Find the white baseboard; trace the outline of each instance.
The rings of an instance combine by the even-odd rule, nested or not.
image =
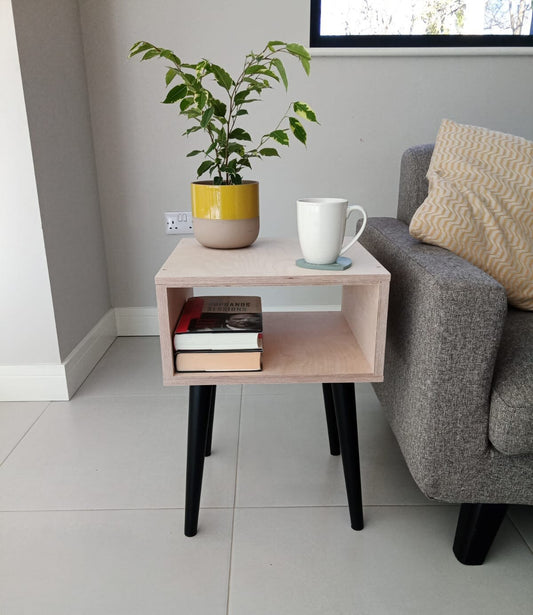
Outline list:
[[[144,308],[118,308],[110,309],[61,364],[48,364],[0,366],[0,401],[57,401],[70,399],[89,374],[117,336],[159,336],[157,308],[153,307]],[[265,311],[275,312],[286,311],[337,311],[341,307],[337,305],[324,305],[292,306],[265,306]]]
[[[110,309],[61,364],[47,364],[0,366],[0,401],[55,401],[70,399],[117,336],[114,310]]]
[[[64,400],[69,399],[65,370],[63,364],[38,364],[34,365],[24,365],[0,366],[0,401],[41,401]]]
[[[69,399],[84,381],[97,363],[117,337],[117,332],[114,309],[110,309],[68,356],[63,363],[65,370]]]
[[[157,309],[156,307],[123,307],[114,309],[115,314],[117,334],[119,336],[159,336],[159,331]]]

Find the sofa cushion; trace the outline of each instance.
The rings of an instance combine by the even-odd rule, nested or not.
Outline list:
[[[500,452],[510,455],[533,453],[533,313],[510,308],[505,324],[495,368],[490,408],[489,437],[492,443]]]
[[[522,138],[478,127],[458,124],[446,119],[441,123],[428,173],[429,195],[411,218],[410,233],[419,240],[449,249],[485,271],[504,286],[510,303],[522,309],[533,310],[533,181],[533,143]]]

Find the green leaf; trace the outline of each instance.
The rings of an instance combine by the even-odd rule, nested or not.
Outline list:
[[[238,163],[240,166],[244,166],[251,169],[252,168],[249,160],[248,156],[243,156],[238,162]]]
[[[246,99],[251,92],[251,90],[246,89],[248,90],[243,90],[237,93],[234,100],[235,106],[239,106],[245,103],[246,102],[250,102],[246,100]]]
[[[287,44],[287,51],[293,55],[306,59],[309,61],[311,60],[311,56],[308,50],[303,46],[299,44],[295,43]]]
[[[300,56],[300,61],[307,75],[309,76],[310,72],[310,62],[308,59],[301,57]]]
[[[203,90],[202,90],[194,96],[195,101],[199,109],[203,109],[207,103],[208,97],[207,91]]]
[[[187,109],[184,113],[189,119],[196,119],[201,118],[202,114],[202,113],[197,107],[191,106],[191,107]]]
[[[271,78],[275,80],[275,81],[279,81],[279,77],[272,71],[268,68],[264,66],[260,65],[254,65],[249,67],[245,70],[245,74],[252,75],[263,75]]]
[[[215,116],[219,117],[220,118],[224,118],[226,114],[227,109],[226,104],[217,99],[213,99],[211,103],[214,110]]]
[[[260,150],[259,151],[259,155],[260,154],[267,157],[276,156],[280,157],[278,151],[274,148],[264,148]]]
[[[273,79],[278,82],[280,80],[277,74],[276,74],[272,71],[268,69],[264,71],[263,70],[261,74],[272,79]]]
[[[234,139],[247,141],[251,141],[252,139],[248,132],[241,128],[234,128],[229,135],[229,139]]]
[[[265,69],[261,65],[255,64],[257,65],[252,65],[247,67],[244,72],[246,74],[255,74],[261,72]]]
[[[171,89],[167,94],[166,99],[162,102],[165,104],[171,104],[176,102],[182,99],[186,96],[188,89],[185,84],[179,84]]]
[[[233,154],[235,153],[241,156],[243,156],[245,152],[245,150],[243,146],[239,143],[229,143],[226,150],[228,154]]]
[[[177,70],[173,68],[170,68],[167,72],[165,78],[166,85],[168,86],[178,74]]]
[[[141,61],[147,60],[160,55],[160,53],[158,49],[151,49],[145,53],[141,59]]]
[[[193,127],[187,130],[183,133],[182,132],[182,136],[187,136],[192,133],[197,132],[202,129],[201,128],[200,126],[193,126]]]
[[[232,87],[233,83],[233,79],[231,77],[223,68],[219,66],[214,64],[210,64],[209,66],[214,76],[217,83],[223,88],[228,91]]]
[[[310,73],[310,66],[311,56],[309,52],[306,48],[299,44],[293,43],[287,45],[287,51],[292,55],[296,56],[300,61],[307,75],[311,74]]]
[[[286,45],[286,43],[281,41],[270,41],[267,46],[272,51],[276,51],[275,48],[280,46],[285,47]]]
[[[309,121],[313,122],[318,123],[315,112],[311,108],[308,104],[300,101],[295,101],[293,105],[294,112],[303,118]]]
[[[185,112],[188,108],[194,104],[194,99],[191,97],[187,97],[182,100],[180,104],[180,110],[181,112]]]
[[[130,50],[129,58],[130,57],[132,57],[149,49],[153,49],[154,47],[155,46],[150,43],[142,41],[138,41],[138,42],[134,44]]]
[[[279,143],[283,145],[289,145],[289,138],[287,132],[284,130],[276,130],[267,135]]]
[[[208,107],[210,108],[206,109],[202,116],[200,123],[201,128],[206,128],[210,122],[214,114],[214,110],[212,107]]]
[[[227,140],[226,130],[222,129],[223,128],[219,129],[215,128],[214,131],[217,135],[217,139],[218,143],[221,148],[225,147]]]
[[[202,88],[201,83],[192,75],[185,73],[184,73],[182,79],[183,77],[184,82],[191,88],[195,90],[198,90]]]
[[[197,176],[199,177],[209,170],[214,166],[214,162],[207,160],[206,160],[198,167],[197,172]]]
[[[252,92],[254,88],[249,88],[249,89],[239,92],[235,95],[234,103],[236,107],[253,102],[259,101],[261,99],[255,98],[251,99],[247,98]]]
[[[248,115],[248,111],[245,109],[239,109],[241,110],[237,111],[236,116]]]
[[[306,143],[306,136],[307,138],[306,132],[300,121],[296,118],[292,117],[289,117],[289,122],[291,130],[295,137],[301,142],[305,145]]]
[[[210,66],[208,61],[204,59],[195,65],[193,65],[193,67],[196,71],[197,76],[198,78],[205,69],[209,70]]]
[[[200,150],[194,150],[190,152],[189,152],[186,157],[192,157],[197,155],[203,152]]]
[[[160,56],[170,60],[176,64],[177,65],[181,65],[181,61],[171,50],[163,49],[164,50],[160,50]]]
[[[263,80],[259,81],[257,79],[245,78],[244,81],[250,85],[250,90],[259,94],[265,89],[271,87],[267,80]],[[251,102],[249,99],[245,102]]]
[[[279,58],[273,58],[272,63],[276,68],[287,91],[288,85],[288,81],[286,73],[284,66],[282,62]]]

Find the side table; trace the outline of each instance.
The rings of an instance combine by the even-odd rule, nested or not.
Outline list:
[[[185,534],[192,537],[197,531],[204,458],[210,454],[216,390],[218,384],[285,383],[322,382],[331,453],[342,457],[352,529],[360,530],[363,526],[355,395],[354,382],[382,382],[390,273],[357,242],[345,255],[352,259],[353,266],[341,272],[298,268],[294,262],[301,256],[297,240],[262,238],[247,248],[236,250],[217,250],[205,248],[193,239],[182,239],[155,277],[162,358],[163,383],[167,386],[189,386],[189,413],[185,515]],[[290,286],[324,286],[342,286],[342,303],[339,311],[265,312],[263,316],[263,369],[259,372],[213,372],[177,373],[174,366],[173,332],[182,307],[195,288],[219,287]]]

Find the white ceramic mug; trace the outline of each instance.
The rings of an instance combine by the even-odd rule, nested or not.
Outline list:
[[[348,205],[347,200],[338,198],[310,198],[297,200],[297,222],[300,247],[305,260],[309,263],[319,265],[335,263],[338,257],[348,250],[358,239],[366,227],[367,215],[363,208],[357,205]],[[346,246],[342,247],[347,219],[355,211],[360,211],[363,216],[363,221],[359,230]]]

